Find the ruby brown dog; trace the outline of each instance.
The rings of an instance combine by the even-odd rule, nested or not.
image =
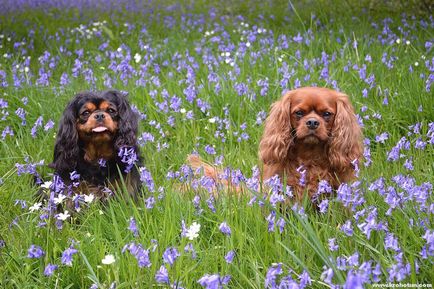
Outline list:
[[[337,189],[341,183],[349,182],[355,179],[355,166],[362,156],[363,152],[361,128],[357,121],[353,108],[347,95],[331,89],[315,87],[304,87],[286,92],[281,99],[272,104],[270,113],[265,122],[265,128],[259,146],[259,158],[262,164],[262,177],[264,181],[276,175],[280,177],[281,182],[291,186],[296,200],[301,201],[305,196],[312,198],[317,193],[320,180],[326,181],[333,189]],[[192,155],[188,157],[188,161],[193,168],[203,167],[204,174],[218,181],[219,170],[205,163],[198,156]],[[236,191],[240,191],[240,187],[236,187]],[[226,181],[221,182],[228,185]]]
[[[311,198],[317,191],[320,180],[326,180],[333,189],[337,189],[341,183],[355,180],[355,170],[354,163],[359,161],[363,152],[361,140],[362,136],[361,128],[357,121],[353,108],[347,95],[328,88],[306,87],[289,91],[278,101],[273,104],[269,115],[265,123],[265,128],[259,146],[259,157],[263,164],[263,179],[265,180],[275,175],[285,179],[287,184],[291,186],[298,200],[302,199],[306,191]]]

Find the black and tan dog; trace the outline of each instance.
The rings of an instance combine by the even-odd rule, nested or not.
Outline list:
[[[58,130],[54,152],[54,160],[49,166],[55,170],[55,175],[59,176],[67,186],[74,182],[79,184],[73,191],[85,194],[93,193],[97,198],[103,199],[107,198],[107,188],[116,188],[124,184],[131,195],[135,198],[140,190],[140,176],[138,168],[141,162],[137,142],[138,119],[128,102],[126,93],[113,90],[101,92],[83,92],[76,95],[65,108]],[[78,181],[70,175],[79,175]]]

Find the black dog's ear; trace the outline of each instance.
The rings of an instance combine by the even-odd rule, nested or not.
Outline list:
[[[114,96],[117,102],[118,106],[118,114],[119,118],[118,123],[118,132],[115,140],[114,141],[115,148],[118,150],[124,146],[132,146],[136,147],[137,143],[138,122],[138,118],[137,114],[133,111],[129,103],[127,98],[128,94],[126,92],[122,92],[114,90],[110,90],[103,93],[103,97],[108,94]]]
[[[82,94],[77,94],[74,98],[67,106],[60,121],[55,144],[53,162],[48,166],[55,170],[60,176],[65,177],[72,171],[75,169],[79,155],[78,134],[76,128],[76,118],[75,105],[79,99],[84,95]]]

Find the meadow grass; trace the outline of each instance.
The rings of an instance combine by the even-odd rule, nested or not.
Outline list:
[[[304,288],[322,288],[345,284],[346,288],[391,282],[431,284],[434,279],[433,179],[434,173],[434,99],[431,86],[434,70],[434,18],[411,11],[403,14],[385,9],[378,11],[362,9],[351,2],[301,2],[296,5],[282,1],[219,2],[196,1],[186,5],[151,3],[140,5],[133,1],[120,1],[108,11],[103,5],[95,10],[85,10],[78,1],[75,8],[17,10],[1,16],[0,47],[0,129],[3,133],[0,148],[0,287],[5,288],[103,288],[146,288],[170,286],[154,277],[163,265],[168,270],[169,285],[180,288]],[[360,178],[345,201],[339,196],[330,199],[328,211],[321,213],[307,201],[298,206],[274,206],[266,200],[251,202],[252,195],[225,194],[213,200],[202,186],[197,191],[180,189],[181,180],[167,177],[169,173],[179,171],[189,153],[197,152],[212,163],[219,156],[224,156],[222,167],[239,168],[246,178],[252,177],[252,168],[258,164],[257,151],[265,113],[285,89],[312,85],[325,86],[338,89],[348,94],[363,124],[366,147],[370,152],[360,170]],[[44,160],[35,170],[46,181],[52,172],[47,166],[52,159],[56,128],[66,103],[78,92],[93,89],[102,90],[111,87],[129,92],[129,100],[143,115],[140,124],[140,135],[145,132],[153,134],[153,140],[142,143],[141,150],[145,166],[151,173],[157,190],[143,188],[144,198],[136,203],[124,197],[122,192],[105,205],[94,202],[58,226],[54,217],[45,218],[43,210],[30,210],[37,190],[31,173],[32,165]],[[139,267],[136,258],[124,246],[132,243],[148,250],[149,266]],[[182,221],[189,227],[194,221],[201,225],[198,237],[190,241],[181,235]],[[77,250],[70,266],[62,262],[62,253],[71,246]],[[172,265],[162,256],[169,247],[176,248],[179,254]],[[219,274],[220,282],[202,285],[197,282],[207,274]],[[39,258],[29,258],[28,251],[33,244],[45,251]],[[391,160],[390,151],[402,140],[397,160]],[[43,273],[48,263],[59,266],[49,277]],[[109,265],[101,264],[107,254],[115,255],[115,262]],[[225,234],[218,228],[224,221],[230,226],[231,235]],[[225,262],[225,255],[232,250],[236,253],[232,263]],[[32,137],[31,130],[40,115],[43,120]],[[131,219],[136,220],[137,236],[129,228]],[[215,147],[215,155],[206,154],[205,146]],[[145,205],[151,196],[156,203],[150,209]],[[332,249],[328,241],[334,238],[338,248]],[[56,124],[43,130],[50,119]],[[175,96],[181,100],[179,108],[174,104]],[[28,172],[19,173],[23,163]],[[194,252],[185,249],[190,243]]]

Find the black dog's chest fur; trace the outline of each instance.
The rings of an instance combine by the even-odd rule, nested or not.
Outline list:
[[[123,172],[124,168],[116,163],[116,161],[107,161],[103,166],[98,163],[94,164],[90,163],[80,160],[77,164],[77,168],[76,170],[79,175],[80,173],[80,179],[86,181],[95,185],[103,186],[107,186],[107,181],[111,181],[118,178],[120,172]]]

